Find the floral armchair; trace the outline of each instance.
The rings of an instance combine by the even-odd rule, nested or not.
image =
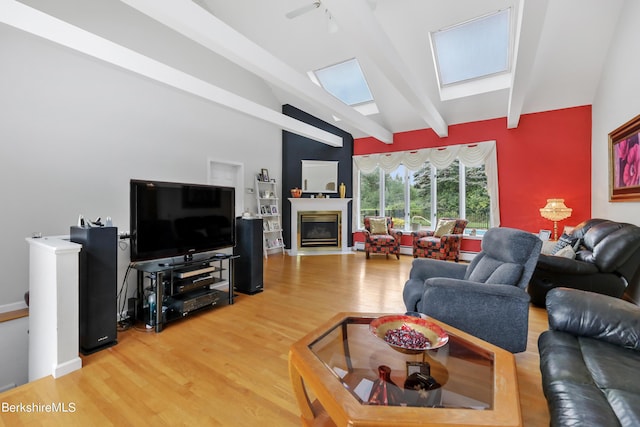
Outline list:
[[[398,260],[399,259],[402,231],[393,229],[393,221],[391,217],[364,217],[364,224],[365,246],[366,258],[369,259],[371,253],[378,254],[385,254],[387,259],[389,254],[395,254]]]
[[[444,218],[439,220],[435,230],[419,231],[412,232],[413,254],[414,258],[422,257],[440,260],[450,260],[458,262],[461,243],[464,230],[468,222],[463,219]]]

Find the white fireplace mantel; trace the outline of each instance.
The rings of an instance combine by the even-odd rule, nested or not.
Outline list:
[[[289,254],[293,256],[298,255],[301,251],[298,245],[297,237],[298,231],[298,213],[308,211],[341,211],[342,222],[341,231],[341,253],[349,253],[350,249],[348,246],[348,205],[352,199],[350,198],[289,198],[291,205],[291,214],[290,219],[291,227],[291,247]]]

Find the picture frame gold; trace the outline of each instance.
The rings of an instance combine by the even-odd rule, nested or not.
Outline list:
[[[621,202],[640,201],[640,114],[608,134],[609,144],[609,200],[612,202]]]

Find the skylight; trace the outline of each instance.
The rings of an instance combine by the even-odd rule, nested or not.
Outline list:
[[[369,88],[357,59],[354,58],[343,62],[314,71],[314,74],[320,84],[324,89],[349,106],[354,106],[373,101],[373,97]]]
[[[449,85],[490,76],[509,71],[510,63],[510,8],[431,33],[431,40],[439,81],[442,87]]]

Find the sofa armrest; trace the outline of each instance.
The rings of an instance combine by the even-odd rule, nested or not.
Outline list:
[[[536,269],[567,274],[580,275],[595,274],[599,272],[598,268],[595,264],[558,256],[540,254],[536,267]]]
[[[434,231],[432,230],[425,230],[421,231],[415,231],[411,232],[412,238],[415,240],[425,237],[432,236],[434,235]]]
[[[423,297],[425,280],[434,277],[451,277],[461,279],[465,276],[467,266],[465,265],[427,258],[418,258],[413,261],[410,272],[409,279],[405,284],[403,290],[403,298],[407,311],[417,311],[417,305]]]
[[[460,242],[462,239],[462,234],[446,234],[441,237],[441,238],[443,241],[447,240],[453,242]]]
[[[393,237],[397,239],[401,239],[403,234],[403,231],[400,229],[391,228],[390,230],[389,228],[389,234],[393,236]]]
[[[417,258],[412,263],[412,267],[410,271],[410,279],[419,279],[423,281],[432,277],[447,278],[463,279],[466,273],[467,265],[426,258]]]
[[[480,303],[485,306],[491,305],[493,301],[498,301],[504,298],[511,298],[519,300],[525,303],[529,303],[529,295],[523,290],[515,286],[499,284],[489,284],[460,279],[447,278],[441,277],[436,277],[425,280],[425,290],[428,288],[440,288],[445,289],[449,292],[456,293],[463,296],[467,303],[473,304]]]
[[[588,337],[608,342],[619,346],[636,350],[640,350],[640,307],[620,299],[590,292],[566,288],[556,288],[548,292],[546,300],[550,329],[566,332],[577,336]]]

